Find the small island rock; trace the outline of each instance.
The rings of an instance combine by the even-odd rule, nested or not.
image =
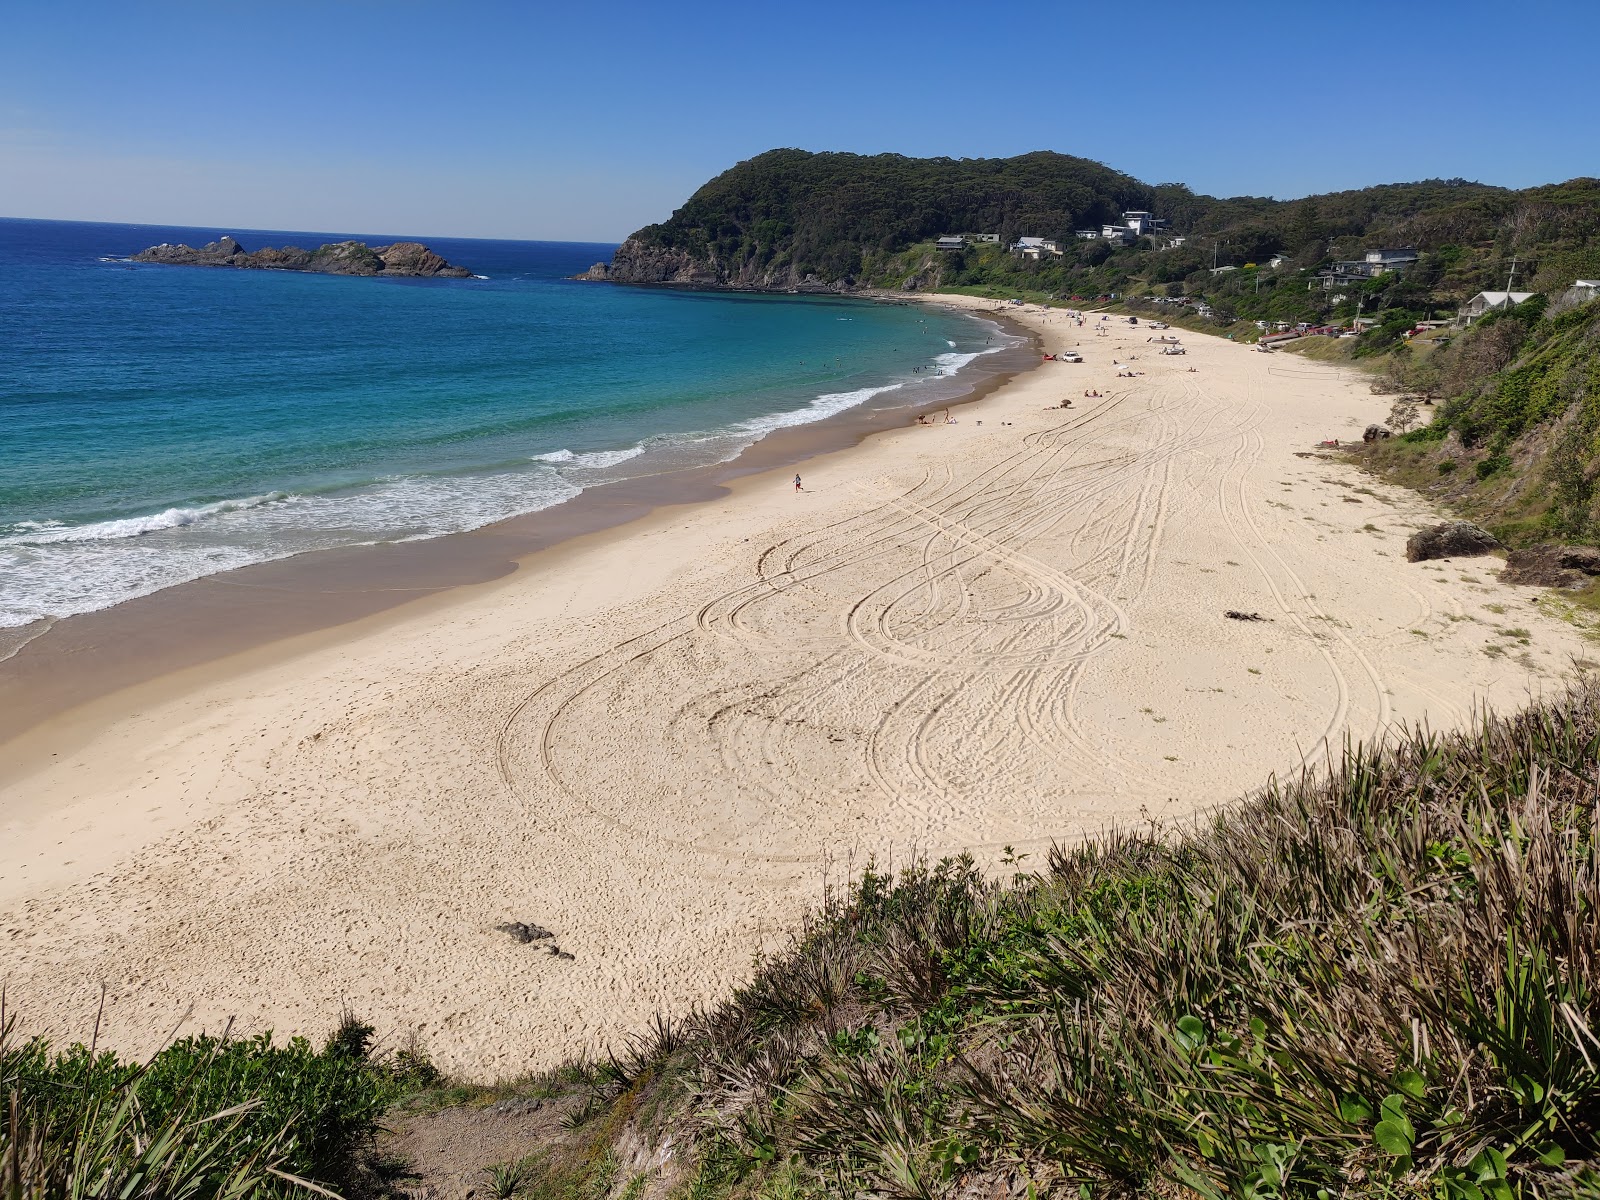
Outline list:
[[[232,236],[225,236],[198,248],[163,243],[131,256],[133,261],[171,265],[215,266],[245,269],[267,269],[350,275],[428,278],[470,278],[473,274],[465,268],[453,265],[419,242],[400,242],[375,248],[354,240],[328,244],[309,251],[293,246],[279,248],[265,247],[250,253]]]

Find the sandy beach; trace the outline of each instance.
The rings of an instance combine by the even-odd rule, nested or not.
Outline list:
[[[1079,346],[1085,364],[1046,362],[937,423],[874,433],[859,445],[736,479],[710,499],[655,507],[530,555],[510,574],[465,571],[440,593],[136,683],[38,723],[0,748],[0,977],[25,1029],[86,1038],[105,984],[104,1045],[144,1053],[182,1027],[323,1035],[347,1005],[397,1042],[415,1035],[442,1066],[480,1078],[504,1077],[604,1046],[663,1008],[680,1010],[723,993],[823,889],[865,864],[969,850],[990,864],[1009,846],[1039,862],[1048,846],[1120,822],[1180,819],[1401,721],[1457,726],[1479,701],[1507,709],[1562,686],[1587,643],[1530,603],[1537,591],[1499,585],[1496,558],[1407,565],[1404,539],[1439,514],[1314,449],[1321,438],[1355,438],[1391,404],[1328,366],[1180,331],[1187,355],[1167,357],[1121,319],[1108,335],[1035,309],[1009,311],[1054,350]],[[545,925],[570,960],[496,930],[508,920]]]

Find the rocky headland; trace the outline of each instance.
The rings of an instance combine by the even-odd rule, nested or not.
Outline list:
[[[399,242],[385,246],[372,247],[354,240],[322,245],[312,251],[293,246],[246,251],[234,237],[226,236],[198,248],[164,243],[130,256],[132,261],[161,264],[285,270],[345,275],[432,278],[471,278],[473,272],[451,263],[418,242]]]
[[[743,291],[801,291],[836,292],[853,290],[854,280],[846,278],[825,278],[789,263],[777,265],[749,260],[723,260],[712,252],[700,257],[683,249],[656,244],[636,235],[620,244],[610,263],[598,262],[574,279],[628,284],[671,285],[704,289],[723,289]]]

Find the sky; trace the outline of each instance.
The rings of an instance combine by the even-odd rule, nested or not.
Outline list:
[[[351,230],[413,235],[613,241],[668,215],[703,182],[737,162],[774,147],[987,158],[1048,149],[1095,159],[1149,182],[1183,181],[1201,193],[1289,196],[1431,177],[1462,177],[1516,188],[1600,173],[1600,125],[1593,120],[1600,5],[1592,0],[1503,0],[1178,3],[886,0],[567,2],[536,0],[0,0],[7,49],[0,73],[0,216],[265,229]]]

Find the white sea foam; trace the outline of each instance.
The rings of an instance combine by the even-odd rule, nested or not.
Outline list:
[[[394,477],[345,492],[305,495],[282,492],[79,526],[43,521],[21,522],[0,535],[0,627],[19,626],[44,618],[93,611],[208,575],[324,548],[433,537],[472,529],[513,515],[541,510],[575,496],[582,490],[554,470],[534,467],[515,472],[462,476]]]
[[[117,519],[77,526],[69,526],[57,521],[22,521],[13,526],[13,532],[0,537],[0,545],[35,546],[76,542],[114,541],[141,536],[159,531],[186,527],[222,514],[246,510],[291,499],[285,492],[272,492],[257,496],[228,500],[192,507],[173,507],[154,514]]]
[[[611,467],[635,458],[645,453],[646,448],[642,443],[625,449],[575,453],[568,448],[533,456],[532,461],[548,463],[571,469],[601,469]]]
[[[882,386],[863,388],[847,392],[820,394],[804,408],[771,414],[740,422],[733,427],[737,431],[764,435],[778,429],[813,423],[858,406],[879,395],[899,390],[904,387],[905,383],[896,383]]]

